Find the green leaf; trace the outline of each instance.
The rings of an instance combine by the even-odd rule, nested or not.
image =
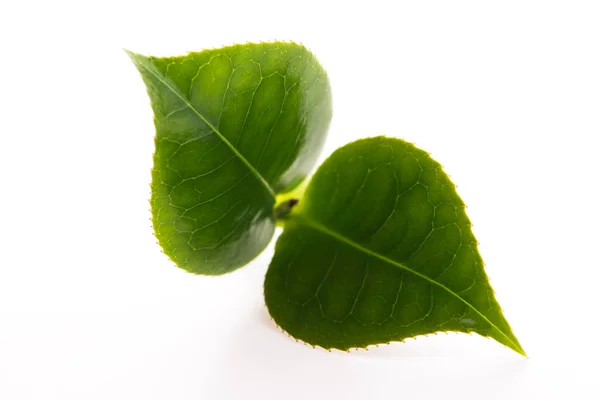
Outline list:
[[[439,164],[425,152],[399,139],[376,137],[357,141],[336,150],[318,170],[299,203],[284,220],[284,231],[278,240],[274,257],[266,275],[265,298],[268,309],[275,322],[291,335],[312,345],[343,350],[388,342],[441,331],[473,332],[490,337],[524,355],[523,350],[504,317],[489,284],[465,208],[452,183]]]
[[[294,189],[310,172],[322,148],[331,117],[331,98],[329,82],[325,72],[316,59],[305,47],[292,43],[269,43],[238,45],[175,57],[164,58],[148,57],[128,52],[146,84],[154,113],[156,130],[151,202],[152,220],[156,236],[165,253],[180,267],[194,273],[213,275],[226,273],[245,265],[262,251],[272,238],[275,225],[273,211],[276,195]]]

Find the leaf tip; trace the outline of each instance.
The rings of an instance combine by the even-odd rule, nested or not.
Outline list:
[[[127,49],[123,49],[124,51],[129,57],[136,66],[139,69],[144,63],[148,61],[148,57],[142,55],[138,53],[136,53]]]
[[[136,59],[140,57],[140,55],[136,53],[135,53],[130,50],[123,48],[123,51],[128,55],[130,59],[135,62]]]
[[[521,355],[528,359],[529,358],[525,351],[516,338],[514,339],[516,340],[512,341],[510,348]]]

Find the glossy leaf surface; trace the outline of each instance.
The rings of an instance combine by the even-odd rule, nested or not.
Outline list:
[[[425,152],[399,139],[376,137],[357,141],[336,150],[317,171],[299,204],[288,216],[265,280],[265,298],[268,309],[275,322],[291,335],[312,345],[343,350],[388,342],[441,331],[474,332],[494,339],[520,353],[524,352],[505,319],[490,287],[464,205],[442,167]]]
[[[215,275],[229,272],[247,263],[260,253],[272,238],[275,224],[273,210],[276,194],[293,189],[308,175],[321,151],[331,117],[331,96],[328,78],[314,56],[298,43],[269,43],[238,45],[175,57],[158,58],[129,53],[145,82],[154,112],[156,130],[151,202],[152,220],[156,236],[165,253],[180,267],[195,273]]]

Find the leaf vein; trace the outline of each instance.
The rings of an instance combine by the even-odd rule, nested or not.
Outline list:
[[[276,193],[270,185],[258,171],[237,149],[213,124],[192,105],[188,99],[181,94],[179,90],[173,87],[153,68],[149,67],[146,62],[138,62],[138,65],[143,67],[176,96],[198,116],[231,150],[242,161],[265,188],[274,199],[276,197]]]
[[[309,227],[314,229],[343,243],[361,252],[378,259],[386,263],[411,273],[423,279],[431,284],[435,285],[446,291],[469,307],[492,327],[498,331],[505,339],[518,349],[522,348],[515,342],[475,307],[457,293],[441,283],[405,265],[367,248],[317,222],[304,216],[296,215],[297,221],[303,223]]]

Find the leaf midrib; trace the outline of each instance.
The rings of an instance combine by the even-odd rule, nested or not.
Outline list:
[[[292,216],[294,220],[302,222],[308,226],[325,234],[370,256],[374,257],[391,265],[409,272],[445,290],[469,307],[488,323],[513,345],[515,350],[526,357],[526,354],[518,342],[516,342],[493,323],[475,307],[457,293],[441,283],[420,273],[405,265],[369,249],[335,231],[330,229],[322,224],[298,213]]]
[[[276,193],[267,181],[260,173],[237,149],[220,131],[191,104],[185,96],[181,95],[180,91],[172,86],[156,71],[154,66],[148,67],[148,60],[144,57],[132,52],[125,50],[130,57],[151,74],[171,91],[207,125],[230,149],[248,168],[255,176],[265,188],[274,200],[276,197]]]

